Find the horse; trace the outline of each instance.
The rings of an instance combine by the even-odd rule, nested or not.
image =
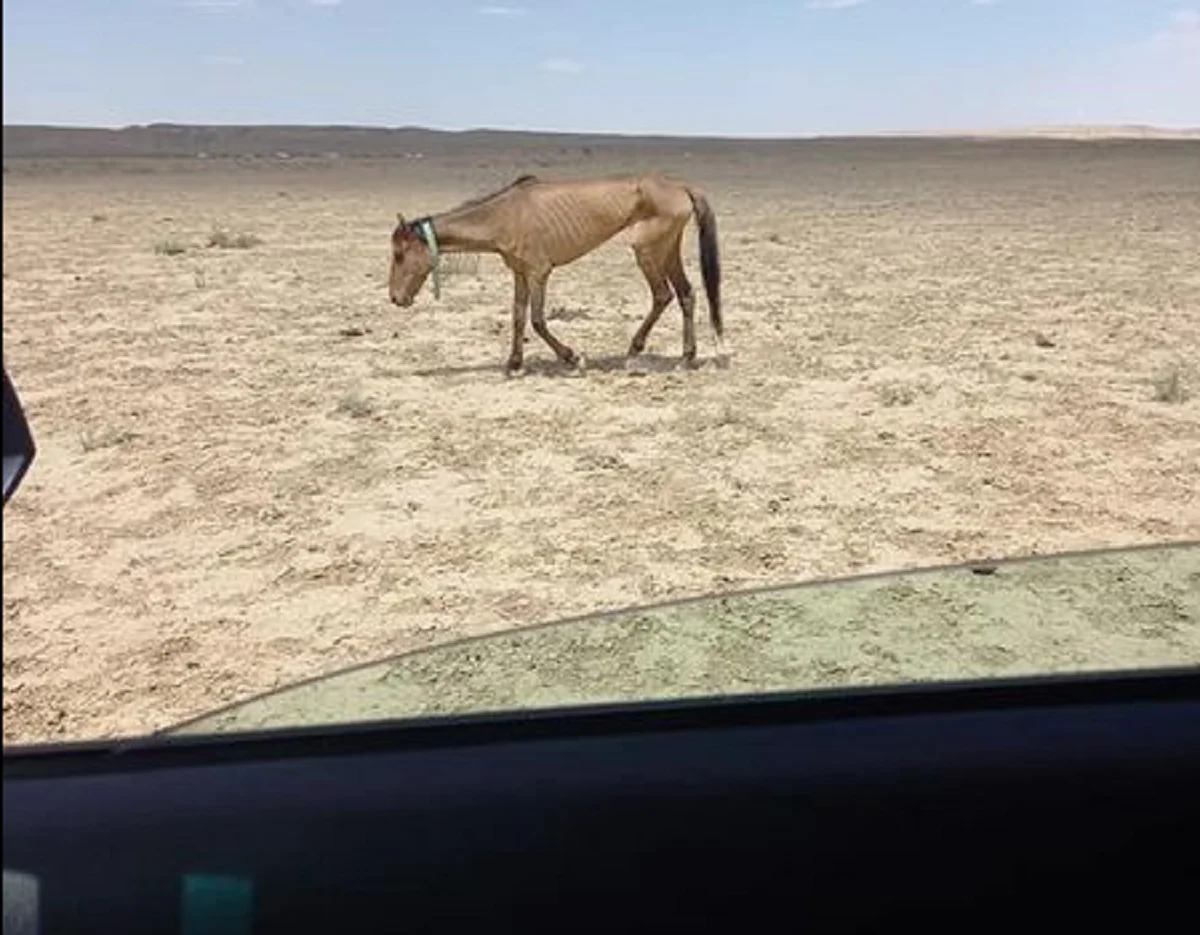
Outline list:
[[[409,221],[399,212],[391,238],[389,297],[395,305],[408,309],[431,273],[435,298],[440,294],[439,259],[445,253],[487,253],[499,255],[513,275],[512,344],[504,370],[509,376],[522,372],[527,310],[534,330],[563,364],[582,367],[581,355],[550,332],[545,317],[547,281],[552,271],[583,257],[626,229],[632,229],[634,255],[652,293],[651,308],[630,342],[626,357],[632,362],[644,350],[649,334],[673,298],[678,298],[683,317],[682,354],[685,367],[697,366],[693,290],[685,272],[680,247],[685,226],[694,216],[698,230],[700,265],[718,357],[724,357],[720,259],[715,215],[703,191],[652,173],[605,178],[546,180],[526,174],[496,192],[463,203],[447,211]]]

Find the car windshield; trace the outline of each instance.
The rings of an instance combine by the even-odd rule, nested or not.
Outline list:
[[[707,2],[385,3],[380,0],[214,0],[72,4],[18,0],[4,4],[3,364],[28,415],[38,454],[3,513],[4,743],[144,738],[185,725],[188,732],[593,703],[1200,664],[1196,555],[1200,523],[1200,15],[1189,2]]]

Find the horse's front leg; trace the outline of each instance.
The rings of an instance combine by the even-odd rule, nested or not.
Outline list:
[[[532,326],[534,330],[550,348],[560,361],[570,366],[582,367],[582,359],[572,348],[557,338],[550,332],[545,317],[546,287],[549,271],[530,275],[530,297]]]
[[[530,297],[528,281],[523,273],[514,270],[514,292],[512,308],[511,335],[511,350],[506,366],[506,372],[510,377],[522,373],[527,311]]]

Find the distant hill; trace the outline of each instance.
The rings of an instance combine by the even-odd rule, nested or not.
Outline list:
[[[746,142],[727,138],[709,138],[550,133],[485,130],[450,132],[413,127],[389,128],[342,126],[210,126],[163,123],[114,129],[18,125],[3,126],[3,154],[5,158],[212,157],[309,157],[318,156],[371,157],[436,156],[450,152],[507,150],[517,152],[554,147],[597,147],[675,144],[691,148],[742,146]],[[1131,126],[1127,127],[1061,127],[951,133],[888,133],[873,135],[874,139],[904,137],[934,139],[958,138],[1147,139],[1200,139],[1200,130],[1170,130]]]
[[[1200,140],[1200,128],[1166,128],[1133,124],[1127,125],[1081,125],[1037,126],[1009,129],[980,130],[972,131],[965,130],[952,133],[929,135],[988,139],[1010,139],[1101,140],[1126,139],[1131,140]]]
[[[3,126],[3,157],[59,158],[66,157],[177,157],[292,156],[399,157],[418,154],[429,156],[448,151],[544,148],[549,146],[578,147],[654,142],[654,138],[633,138],[610,135],[554,134],[483,130],[452,132],[405,127],[396,129],[346,126],[213,126],[156,124],[113,129],[15,125]],[[690,146],[704,142],[688,139]]]

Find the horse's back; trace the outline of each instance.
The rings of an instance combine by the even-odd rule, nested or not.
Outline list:
[[[555,180],[537,178],[514,185],[515,201],[511,202],[518,233],[516,237],[521,252],[533,257],[540,256],[555,266],[567,265],[627,228],[631,228],[635,242],[647,238],[658,240],[682,228],[693,212],[687,187],[658,174],[643,173]]]
[[[659,173],[644,173],[562,179],[546,179],[531,175],[521,176],[511,186],[536,201],[562,196],[573,199],[578,203],[597,202],[611,202],[615,199],[628,200],[632,203],[642,202],[653,211],[670,214],[691,212],[691,203],[688,186]]]

